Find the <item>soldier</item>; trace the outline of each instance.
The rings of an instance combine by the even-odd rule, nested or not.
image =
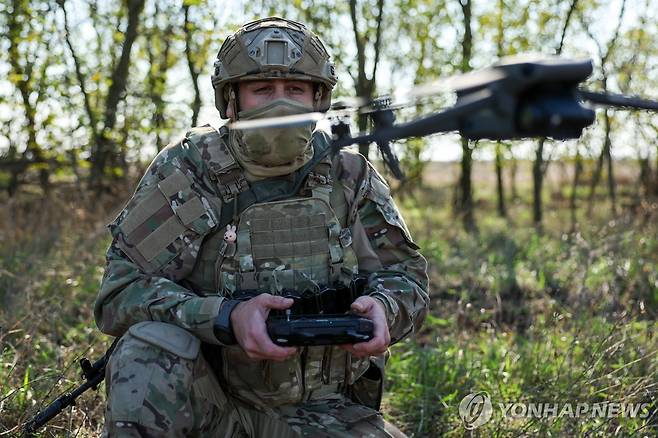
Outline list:
[[[383,371],[388,346],[418,329],[426,314],[428,301],[426,265],[390,195],[388,185],[362,155],[345,151],[315,163],[312,158],[329,146],[329,134],[308,126],[240,131],[206,126],[190,130],[183,139],[169,145],[156,156],[128,204],[109,226],[113,239],[107,254],[107,264],[94,314],[101,331],[120,338],[108,364],[106,376],[108,398],[103,435],[132,437],[181,436],[404,436],[378,413],[383,385]],[[300,23],[274,17],[248,23],[225,41],[218,54],[212,77],[216,106],[223,119],[246,120],[328,110],[337,75],[321,40]],[[265,323],[270,310],[290,308],[293,301],[276,295],[280,290],[349,282],[356,276],[365,279],[364,293],[351,304],[351,310],[374,321],[374,338],[367,342],[341,346],[281,347],[269,340]],[[248,301],[231,299],[245,289],[264,291]]]

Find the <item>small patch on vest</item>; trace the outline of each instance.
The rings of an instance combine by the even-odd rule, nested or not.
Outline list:
[[[352,234],[350,229],[348,228],[342,228],[339,235],[339,240],[342,247],[344,248],[349,247],[352,243]]]

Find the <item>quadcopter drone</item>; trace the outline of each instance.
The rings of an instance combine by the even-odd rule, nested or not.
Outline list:
[[[310,124],[328,118],[332,132],[332,147],[312,159],[315,163],[349,145],[376,143],[386,165],[397,179],[405,178],[398,159],[390,146],[390,141],[456,131],[470,140],[488,139],[501,140],[535,137],[548,137],[560,140],[580,138],[584,128],[595,121],[595,111],[584,102],[605,106],[658,111],[658,102],[636,97],[582,90],[577,86],[593,73],[592,60],[568,60],[555,58],[546,60],[503,62],[488,69],[456,77],[443,82],[419,87],[408,93],[410,100],[405,103],[396,103],[389,95],[372,100],[352,99],[353,103],[337,102],[326,114],[318,112],[289,116],[248,121],[237,121],[229,124],[229,128],[243,130],[262,128],[282,128]],[[453,90],[458,98],[451,108],[396,125],[395,111],[414,103],[413,99],[439,93],[447,88]],[[371,132],[351,136],[349,120],[345,115],[351,112],[369,116],[373,127]]]

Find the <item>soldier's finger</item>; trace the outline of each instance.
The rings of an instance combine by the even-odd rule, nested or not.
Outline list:
[[[291,347],[282,348],[272,344],[275,347],[265,347],[261,350],[261,354],[265,356],[267,359],[272,360],[279,361],[283,361],[287,359],[295,354],[295,350],[291,351],[288,349]]]
[[[345,349],[343,350],[347,351],[353,355],[351,356],[360,357],[358,358],[363,357],[370,355],[368,354],[370,353],[357,350],[352,346],[354,345],[344,344],[345,345],[340,345],[340,348]]]
[[[266,332],[264,332],[254,337],[254,341],[255,341],[258,347],[259,353],[268,357],[274,360],[284,360],[290,356],[296,353],[296,348],[292,347],[282,347],[274,344],[271,340]]]
[[[286,309],[292,306],[294,302],[294,300],[290,298],[286,298],[278,296],[275,296],[267,294],[261,294],[261,304],[268,308],[273,309]]]
[[[352,347],[356,352],[361,353],[365,353],[374,355],[384,353],[387,347],[387,344],[384,336],[376,334],[370,341],[353,344]]]
[[[373,307],[372,319],[374,324],[374,336],[371,342],[376,339],[380,339],[387,347],[390,342],[390,335],[386,318],[384,313],[378,312],[376,311],[376,307]],[[373,301],[372,305],[377,306]]]
[[[380,352],[384,352],[388,346],[390,342],[390,336],[386,327],[381,324],[375,324],[374,337],[369,341],[365,344],[370,344],[369,347]]]

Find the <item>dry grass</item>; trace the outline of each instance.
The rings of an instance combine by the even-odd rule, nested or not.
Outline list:
[[[2,200],[5,206],[0,217],[0,347],[0,436],[12,436],[18,433],[18,426],[57,395],[79,382],[78,359],[84,355],[91,357],[100,356],[109,340],[97,330],[93,321],[92,307],[104,265],[104,247],[108,244],[106,225],[119,204],[115,198],[82,197],[74,190],[57,188],[45,200],[40,193],[24,192],[16,198]],[[83,430],[88,437],[99,435],[103,408],[101,393],[89,392],[81,397],[77,407],[70,408],[53,422],[45,436],[57,436],[64,432],[73,434]]]

